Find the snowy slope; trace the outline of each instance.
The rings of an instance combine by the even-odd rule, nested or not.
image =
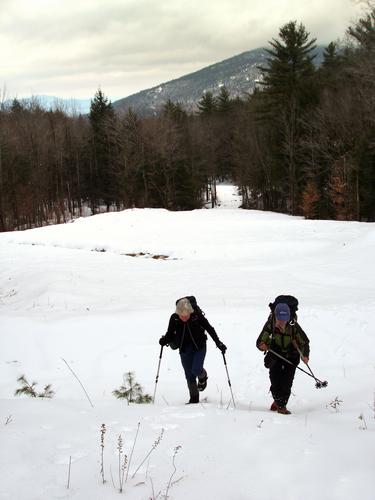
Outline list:
[[[0,500],[107,499],[118,497],[117,438],[121,433],[125,451],[129,456],[139,422],[140,427],[124,495],[128,499],[168,498],[172,499],[267,500],[351,500],[355,494],[363,500],[374,499],[375,392],[375,337],[371,321],[375,314],[374,225],[354,222],[314,221],[272,213],[240,210],[238,198],[230,186],[219,187],[220,209],[185,212],[146,209],[104,214],[62,225],[27,231],[0,234],[0,438]],[[206,366],[209,374],[205,403],[185,407],[187,391],[177,352],[164,348],[155,405],[129,405],[112,397],[112,391],[121,385],[123,373],[133,371],[147,393],[153,394],[160,347],[157,339],[164,333],[176,298],[193,293],[228,349],[226,357],[237,409],[233,408],[222,357],[209,338]],[[318,377],[329,382],[327,389],[316,390],[312,379],[298,370],[289,407],[293,413],[287,417],[269,412],[268,375],[261,355],[253,344],[268,315],[268,303],[279,293],[292,293],[300,299],[299,321],[311,339],[311,366]],[[24,374],[41,387],[50,382],[57,395],[50,400],[13,397],[19,375]],[[105,485],[100,474],[100,426],[106,424],[104,456]],[[163,438],[144,465],[132,476],[164,428]],[[62,359],[66,360],[85,386],[94,408]],[[174,451],[176,446],[174,484],[166,491],[172,473]],[[70,485],[67,489],[69,457],[72,461]],[[341,402],[333,408],[335,398]]]

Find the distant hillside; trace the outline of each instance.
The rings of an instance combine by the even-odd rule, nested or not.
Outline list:
[[[268,53],[263,47],[255,50],[248,51],[179,78],[142,91],[114,102],[113,106],[120,113],[125,112],[130,107],[136,112],[141,115],[155,114],[168,99],[181,104],[185,109],[194,110],[204,92],[211,91],[214,95],[218,94],[222,86],[226,86],[232,97],[242,96],[246,93],[252,93],[261,75],[258,66],[264,64]],[[323,48],[319,47],[317,50],[316,65],[321,63]]]

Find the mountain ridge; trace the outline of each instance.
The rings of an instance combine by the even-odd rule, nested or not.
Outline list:
[[[233,98],[253,91],[257,81],[261,75],[258,65],[264,62],[267,53],[265,48],[259,48],[250,51],[246,51],[183,76],[157,85],[151,88],[143,90],[112,103],[114,107],[120,114],[130,108],[134,111],[142,115],[155,114],[167,100],[177,101],[189,110],[194,110],[199,100],[205,92],[210,91],[215,95],[219,93],[221,87],[225,85]]]
[[[224,85],[229,92],[232,98],[240,97],[253,92],[262,77],[259,67],[266,62],[266,57],[269,55],[265,47],[246,51],[183,76],[157,85],[151,88],[143,90],[112,103],[115,110],[121,114],[126,112],[130,108],[139,115],[152,115],[157,114],[167,100],[180,103],[186,110],[191,111],[196,110],[198,102],[205,92],[211,91],[216,96]],[[323,56],[323,46],[317,46],[315,53],[315,64],[320,66]]]

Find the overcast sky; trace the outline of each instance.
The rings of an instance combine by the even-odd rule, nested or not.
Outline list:
[[[245,51],[265,46],[272,37],[277,37],[279,27],[291,20],[301,21],[321,45],[344,36],[346,28],[363,12],[354,0],[121,0],[0,0],[0,83],[8,97],[44,94],[70,98],[91,98],[99,87],[113,100],[179,77]]]

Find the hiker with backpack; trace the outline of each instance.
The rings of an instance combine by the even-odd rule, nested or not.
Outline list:
[[[270,408],[271,411],[276,411],[281,414],[290,414],[291,412],[287,409],[287,405],[290,395],[296,369],[301,359],[307,365],[309,361],[309,339],[298,323],[296,312],[298,308],[298,301],[295,297],[289,296],[278,296],[274,302],[269,304],[271,312],[256,342],[257,349],[265,352],[264,364],[269,370],[269,375],[271,384],[270,391],[273,397],[273,402]]]
[[[187,404],[199,403],[199,393],[206,388],[208,376],[204,366],[206,351],[207,332],[223,354],[226,352],[226,347],[220,340],[215,330],[210,324],[197,304],[195,298],[191,296],[179,299],[176,303],[176,308],[175,313],[171,315],[167,331],[159,340],[159,345],[164,346],[168,345],[173,349],[179,349],[179,353],[187,382],[190,398]]]

